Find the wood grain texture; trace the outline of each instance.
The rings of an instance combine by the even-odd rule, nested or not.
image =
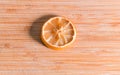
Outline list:
[[[120,0],[0,0],[0,75],[120,75]],[[68,48],[67,49],[58,51],[52,50],[48,48],[42,44],[39,38],[40,34],[40,30],[42,26],[43,23],[51,17],[56,16],[54,15],[58,15],[68,17],[75,25],[77,29],[77,37],[75,43]]]

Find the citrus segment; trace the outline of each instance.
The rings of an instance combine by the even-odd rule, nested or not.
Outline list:
[[[55,17],[50,19],[43,25],[42,29],[42,33],[41,37],[44,44],[51,48],[56,49],[61,49],[67,47],[69,45],[75,40],[76,36],[76,30],[74,26],[71,21],[70,21],[67,19],[63,17]]]

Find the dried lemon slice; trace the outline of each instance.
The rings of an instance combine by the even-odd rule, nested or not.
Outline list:
[[[54,49],[58,50],[56,49],[61,49],[66,47],[70,45],[75,40],[76,36],[76,30],[74,26],[71,22],[72,21],[70,21],[67,19],[63,17],[54,17],[50,19],[43,25],[42,30],[41,36],[42,40],[43,43],[50,48]]]

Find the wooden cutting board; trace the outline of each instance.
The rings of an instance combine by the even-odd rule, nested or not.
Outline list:
[[[120,75],[120,0],[0,0],[0,75]],[[58,51],[50,49],[43,45],[40,39],[39,40],[40,30],[44,22],[48,20],[50,18],[57,15],[68,17],[75,24],[77,31],[77,37],[75,43],[68,48],[64,50],[60,50]]]

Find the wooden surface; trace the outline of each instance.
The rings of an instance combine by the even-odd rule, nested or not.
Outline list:
[[[0,75],[120,75],[120,0],[0,0]],[[56,16],[54,15],[58,15],[67,17],[72,21],[73,21],[77,29],[77,38],[74,44],[68,48],[64,50],[56,51],[48,48],[42,44],[39,38],[41,28],[43,23],[51,17]]]

